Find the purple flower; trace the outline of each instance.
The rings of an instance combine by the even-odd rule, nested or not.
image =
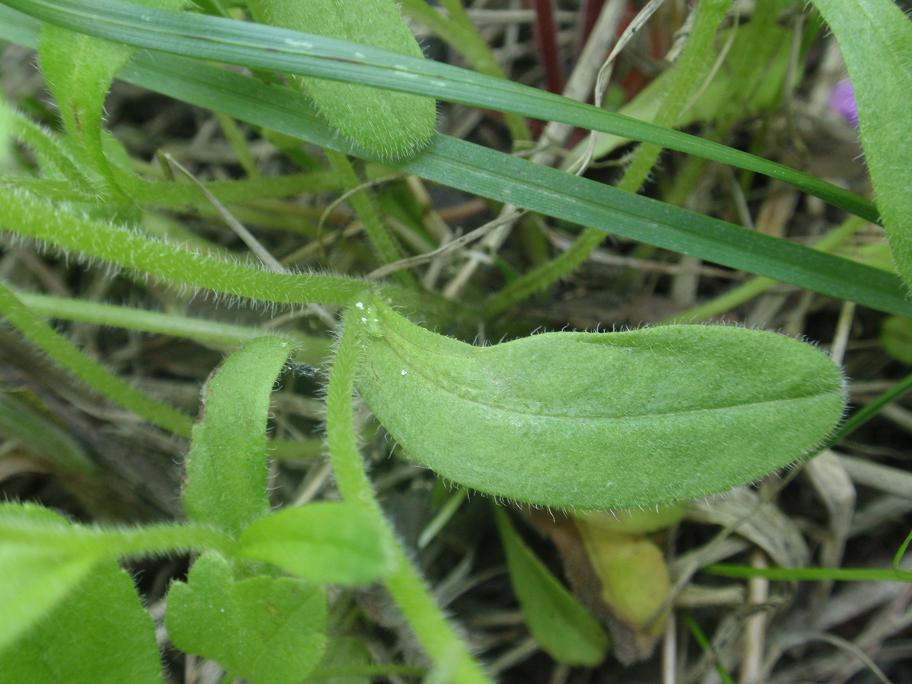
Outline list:
[[[853,126],[858,129],[858,112],[853,87],[849,79],[843,79],[836,84],[830,93],[829,104],[830,108]]]

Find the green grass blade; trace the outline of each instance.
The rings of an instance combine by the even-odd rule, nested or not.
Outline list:
[[[559,219],[594,228],[761,275],[838,298],[852,300],[872,308],[912,316],[912,304],[906,299],[901,281],[892,274],[782,240],[568,174],[466,142],[438,135],[424,153],[398,167],[405,172],[501,202],[507,202]],[[275,130],[319,145],[350,153],[344,142],[312,114],[305,97],[287,88],[266,85],[234,73],[172,57],[142,55],[122,73],[125,80],[200,106],[223,111],[241,120]]]
[[[910,373],[846,420],[828,442],[832,447],[874,418],[884,407],[900,398],[912,388],[912,375]]]
[[[912,317],[912,304],[906,299],[904,287],[895,275],[653,200],[537,165],[487,148],[438,135],[424,153],[398,167],[405,172],[498,201],[510,203],[562,220],[612,233],[815,291],[838,299],[848,299],[871,308]],[[355,153],[313,114],[306,97],[288,88],[271,86],[226,70],[167,55],[140,53],[120,74],[124,80],[195,105],[221,111],[243,121],[342,152]],[[30,45],[33,38],[21,20],[9,30],[0,22],[0,35]],[[0,20],[15,13],[0,12]]]
[[[375,86],[386,89],[436,97],[446,101],[554,121],[638,140],[750,170],[782,181],[874,222],[879,219],[876,209],[868,200],[794,169],[714,142],[623,116],[530,87],[429,60],[414,58],[370,47],[284,29],[202,15],[151,10],[116,0],[1,0],[4,4],[56,25],[119,42],[165,52],[257,68]],[[363,150],[352,152],[364,157]]]
[[[761,568],[757,567],[727,564],[716,564],[705,567],[704,571],[710,574],[733,578],[740,578],[761,577],[777,581],[891,581],[912,582],[912,572],[891,569],[869,568],[830,568],[822,567],[800,568]]]

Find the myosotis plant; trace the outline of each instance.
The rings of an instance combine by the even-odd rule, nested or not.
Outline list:
[[[618,190],[434,134],[435,96],[617,133],[774,176],[867,219],[879,218],[873,204],[827,183],[748,154],[666,129],[705,70],[705,50],[727,12],[728,2],[704,2],[684,58],[687,69],[660,110],[658,125],[643,124],[502,81],[425,61],[392,0],[247,1],[251,17],[275,28],[178,12],[186,2],[158,0],[139,4],[96,0],[4,1],[47,22],[40,28],[39,61],[59,108],[65,141],[12,110],[2,111],[12,135],[36,151],[42,173],[38,179],[3,178],[0,229],[44,249],[190,292],[247,303],[289,307],[336,306],[340,321],[326,391],[326,445],[341,500],[271,511],[269,499],[267,425],[272,388],[294,359],[308,354],[304,336],[208,328],[189,319],[161,321],[118,309],[81,308],[72,319],[112,318],[127,328],[166,330],[236,348],[206,382],[197,421],[122,381],[69,342],[40,317],[61,303],[0,286],[0,314],[20,333],[99,394],[176,436],[190,437],[181,496],[186,522],[125,528],[74,524],[38,505],[8,503],[0,506],[0,606],[0,670],[16,681],[90,680],[100,672],[122,681],[162,681],[153,625],[117,559],[194,553],[186,581],[172,583],[164,623],[177,649],[217,661],[227,674],[257,682],[298,682],[320,671],[328,639],[327,586],[384,583],[429,657],[436,681],[481,682],[490,679],[464,639],[442,612],[381,509],[362,461],[354,408],[356,392],[409,459],[427,467],[450,483],[515,502],[580,512],[657,506],[703,497],[754,481],[812,454],[832,435],[844,412],[844,383],[840,368],[816,347],[783,335],[731,326],[674,325],[611,333],[544,333],[488,347],[470,345],[412,322],[417,319],[457,325],[469,314],[422,290],[410,273],[389,284],[333,274],[271,269],[149,234],[141,225],[139,207],[205,203],[178,181],[150,181],[137,174],[102,125],[103,99],[116,76],[325,147],[332,171],[277,179],[284,189],[254,179],[209,186],[214,196],[251,198],[260,187],[279,196],[308,186],[359,191],[360,178],[347,153],[589,227],[576,249],[489,300],[490,317],[572,269],[592,251],[607,230],[899,314],[912,312],[899,279],[882,271],[636,196],[660,149],[642,147]],[[525,547],[502,510],[497,520],[518,596],[543,647],[564,663],[596,664],[608,646],[602,629]],[[880,41],[846,42],[846,58],[858,89],[863,141],[901,275],[909,278],[908,229],[902,217],[909,195],[895,182],[896,149],[877,133],[881,78],[864,68]],[[402,250],[367,196],[351,201],[380,262],[395,262]],[[291,74],[289,86],[266,83],[187,58],[213,59]],[[34,46],[36,24],[4,9],[3,37]],[[869,21],[906,36],[909,22],[872,0]],[[841,41],[853,11],[822,0],[817,4]],[[545,615],[563,615],[572,638],[549,637]],[[76,646],[70,637],[74,622],[89,613],[88,640]],[[143,45],[184,56],[134,54]]]

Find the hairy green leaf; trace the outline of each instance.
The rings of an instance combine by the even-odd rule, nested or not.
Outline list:
[[[0,650],[8,647],[54,609],[73,590],[85,580],[102,559],[96,550],[64,549],[32,543],[19,539],[8,539],[0,532],[0,603],[4,615],[0,623]],[[36,526],[59,530],[66,529],[68,523],[60,516],[47,509],[36,505],[4,504],[0,506],[0,521],[5,526],[32,528]]]
[[[51,612],[5,650],[0,651],[0,670],[6,682],[66,682],[70,684],[94,684],[107,681],[152,684],[162,681],[161,664],[152,620],[140,601],[130,575],[113,560],[103,560],[92,570],[88,577],[66,595]],[[9,618],[5,612],[4,622]]]
[[[412,458],[453,481],[486,493],[535,504],[585,509],[630,508],[705,496],[757,479],[804,456],[827,437],[843,415],[843,375],[830,358],[811,346],[779,334],[733,327],[675,325],[617,333],[547,333],[489,347],[476,347],[421,329],[379,301],[364,309],[366,355],[358,380],[359,390],[381,423]]]
[[[187,583],[177,582],[172,585],[167,598],[166,624],[171,641],[181,650],[215,660],[233,677],[244,677],[253,684],[299,684],[320,661],[326,644],[326,599],[322,590],[296,579],[261,576],[235,581],[228,561],[216,553],[207,553],[200,557],[191,568]]]
[[[512,584],[531,633],[546,652],[559,662],[571,665],[595,666],[604,659],[608,645],[608,637],[597,621],[586,609],[550,572],[523,542],[502,510],[497,508],[496,518],[506,554]]]
[[[345,83],[299,75],[298,80],[313,101],[318,111],[349,140],[378,158],[394,160],[413,155],[428,144],[433,134],[436,116],[436,102],[431,98],[380,89],[353,83]],[[421,49],[402,18],[397,4],[392,0],[246,0],[256,18],[263,23],[372,46],[418,58],[424,57]],[[293,46],[292,39],[285,39],[285,46]],[[308,42],[301,40],[297,47],[306,47]],[[363,55],[356,50],[352,56],[358,58]]]
[[[193,429],[191,446],[186,465],[186,480],[182,493],[182,499],[188,518],[196,522],[212,524],[234,534],[239,533],[246,525],[269,512],[269,502],[267,492],[267,421],[273,384],[292,350],[287,338],[263,337],[250,342],[229,356],[210,378],[204,390],[202,416]]]
[[[76,141],[82,162],[105,178],[111,188],[120,189],[103,150],[102,121],[105,99],[116,74],[131,58],[137,48],[123,44],[92,37],[46,23],[42,29],[39,45],[39,59],[43,74],[56,102],[65,130]],[[137,0],[138,4],[155,8],[178,10],[185,4],[185,0]]]
[[[912,157],[912,138],[909,133],[912,128],[912,22],[893,0],[812,0],[834,34],[842,52],[855,91],[862,144],[883,223],[889,234],[893,256],[899,272],[907,283],[912,284],[912,192],[909,181],[910,161]]]
[[[381,578],[392,569],[394,560],[385,529],[375,515],[364,507],[349,503],[319,502],[296,508],[288,508],[255,521],[240,534],[238,554],[246,558],[270,563],[311,582],[344,585],[368,584]]]

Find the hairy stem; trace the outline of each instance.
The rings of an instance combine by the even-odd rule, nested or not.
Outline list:
[[[115,557],[138,557],[195,551],[216,550],[230,557],[233,553],[235,542],[229,535],[212,527],[190,524],[157,524],[126,528],[114,528],[62,525],[22,526],[9,522],[0,522],[0,539],[6,542],[17,542],[54,547],[62,552],[94,552]]]
[[[267,302],[292,304],[313,303],[345,305],[368,287],[364,282],[352,278],[309,273],[287,274],[275,273],[193,251],[165,242],[151,239],[135,231],[90,218],[63,205],[52,204],[26,191],[12,191],[9,201],[0,204],[0,229],[42,242],[65,252],[71,251],[81,256],[99,260],[150,276],[173,285],[205,288],[217,293]]]
[[[31,148],[44,164],[49,164],[62,174],[77,188],[96,197],[98,190],[80,169],[54,134],[38,124],[32,121],[17,110],[11,109],[13,120],[13,135],[24,144]]]
[[[381,509],[365,471],[357,443],[353,412],[353,397],[355,377],[361,351],[361,335],[366,334],[359,322],[365,310],[348,309],[344,317],[342,333],[330,376],[327,398],[327,440],[336,481],[343,499],[364,505],[382,521],[395,549],[395,567],[385,581],[386,587],[409,622],[419,640],[438,668],[448,673],[445,680],[462,683],[490,682],[479,663],[470,654],[468,648],[445,617],[416,569],[395,539],[395,534]]]
[[[192,419],[168,405],[150,397],[130,385],[83,352],[65,337],[54,330],[48,323],[32,312],[6,287],[0,282],[0,315],[29,340],[83,382],[104,397],[144,418],[153,424],[183,437],[190,437]]]

